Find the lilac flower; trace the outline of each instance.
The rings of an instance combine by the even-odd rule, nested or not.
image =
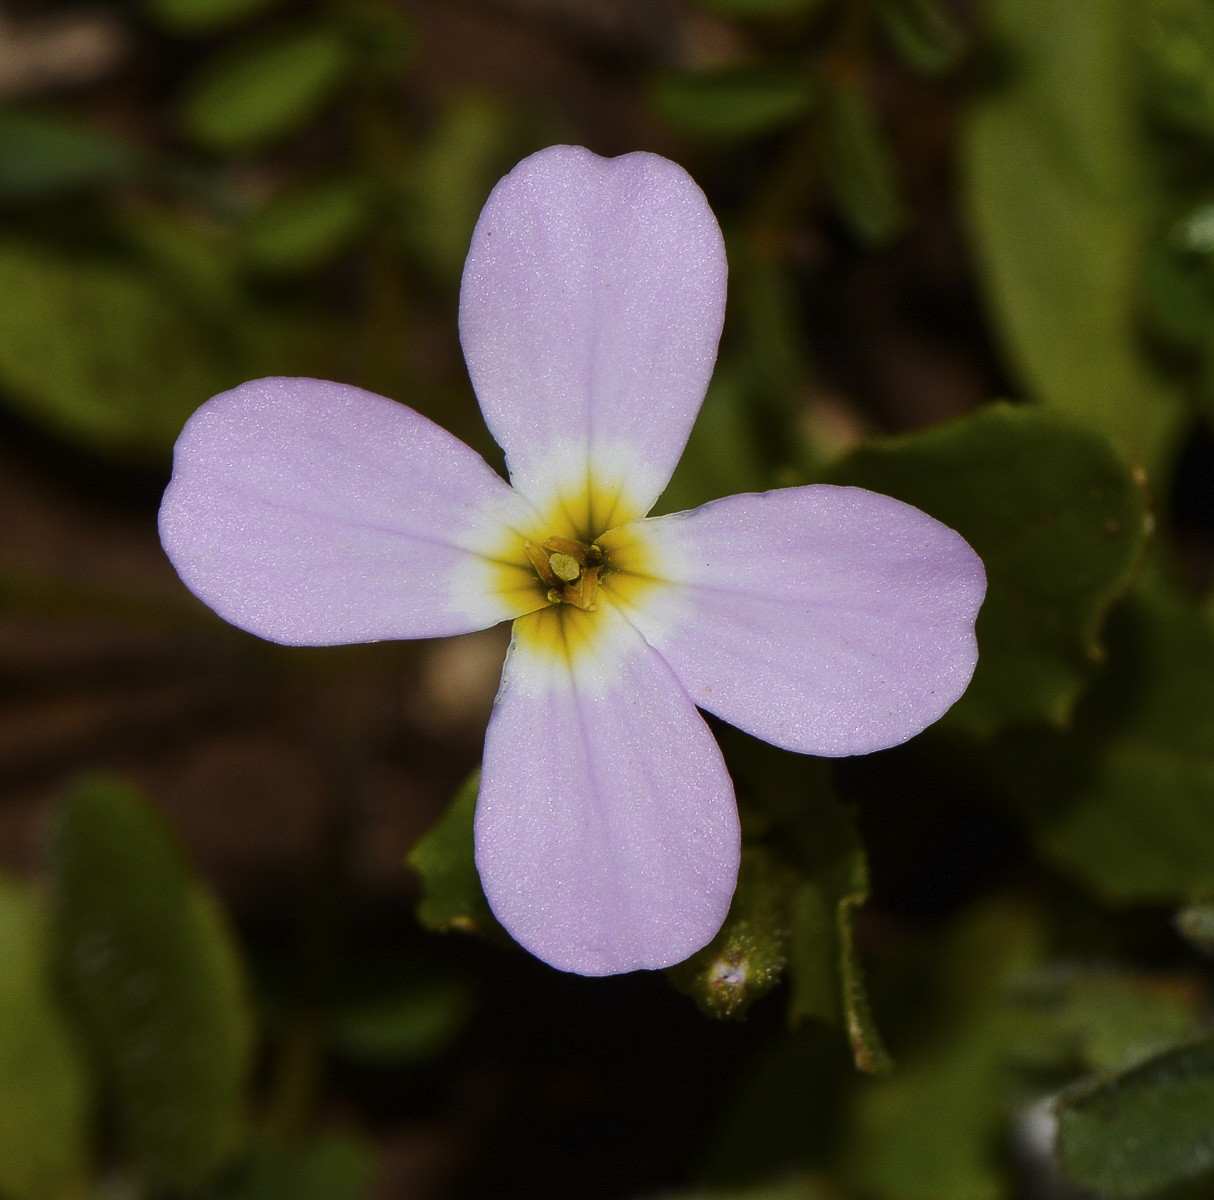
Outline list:
[[[507,454],[509,485],[469,448],[410,408],[349,386],[307,379],[261,379],[214,398],[197,410],[180,437],[159,523],[164,547],[187,585],[227,621],[280,644],[319,645],[455,635],[514,619],[513,636],[486,741],[475,827],[477,865],[493,912],[520,943],[556,968],[593,975],[667,966],[703,947],[724,921],[736,882],[740,832],[730,777],[698,707],[780,747],[821,756],[857,755],[900,743],[940,717],[966,688],[977,658],[972,625],[986,588],[982,562],[956,533],[909,505],[860,489],[818,485],[730,497],[678,515],[646,519],[681,455],[713,368],[725,302],[726,266],[721,235],[703,194],[679,166],[645,152],[608,160],[562,145],[529,157],[497,185],[477,223],[462,282],[459,333],[487,426]]]

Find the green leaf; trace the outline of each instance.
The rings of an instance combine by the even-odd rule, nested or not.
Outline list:
[[[1066,736],[1030,730],[1004,739],[999,773],[1045,858],[1110,903],[1147,902],[1180,903],[1214,893],[1214,619],[1204,608],[1147,583],[1114,611],[1107,628],[1108,665],[1076,711],[1073,732]]]
[[[765,65],[725,68],[691,74],[666,74],[655,79],[652,86],[652,99],[659,116],[678,131],[691,136],[712,139],[739,140],[763,136],[793,125],[810,111],[816,95],[812,79],[804,66],[783,67]]]
[[[456,930],[505,937],[485,898],[474,860],[473,822],[480,781],[480,768],[472,772],[456,794],[443,817],[417,843],[408,855],[408,863],[422,878],[423,896],[417,907],[417,919],[426,929],[442,932]]]
[[[133,458],[166,457],[185,419],[205,399],[242,379],[241,364],[233,352],[150,273],[129,264],[60,253],[30,245],[0,242],[0,294],[21,297],[23,303],[0,305],[0,390],[6,403],[37,424],[104,453]]]
[[[92,1052],[115,1098],[121,1132],[136,1163],[151,1176],[182,1187],[195,1186],[231,1157],[243,1133],[243,1106],[249,1063],[250,1025],[239,958],[218,906],[191,872],[168,829],[144,799],[118,781],[89,776],[71,787],[59,813],[53,852],[55,934],[59,967],[89,1039]]]
[[[815,11],[822,6],[825,0],[698,0],[702,7],[723,16],[742,18],[774,18],[801,15]]]
[[[939,0],[881,0],[878,10],[885,32],[893,48],[908,66],[922,74],[930,76],[941,74],[957,64],[965,48],[965,37],[955,20]]]
[[[478,95],[460,95],[447,101],[435,126],[420,149],[410,178],[405,217],[407,235],[413,249],[438,277],[453,285],[458,284],[477,218],[495,182],[509,166],[516,140],[513,115],[499,99]]]
[[[279,5],[282,0],[144,0],[144,7],[151,21],[169,32],[185,36],[206,36],[245,22]]]
[[[277,197],[252,217],[242,230],[242,244],[245,255],[251,264],[263,270],[284,273],[304,272],[322,265],[342,252],[358,234],[370,216],[370,198],[366,186],[358,179],[337,179],[300,186]]]
[[[377,1181],[378,1167],[376,1152],[371,1144],[349,1135],[330,1133],[307,1145],[278,1146],[263,1142],[257,1143],[222,1192],[222,1200],[368,1200]]]
[[[666,971],[673,984],[693,998],[702,1012],[714,1018],[737,1018],[778,983],[786,965],[790,923],[789,900],[796,883],[796,874],[762,848],[744,847],[737,886],[728,915],[720,931],[709,944],[688,959]]]
[[[1010,990],[1010,1001],[1022,1009],[1026,1020],[1022,1039],[1012,1050],[1018,1064],[1036,1071],[1073,1074],[1122,1069],[1199,1032],[1202,1024],[1201,1001],[1190,979],[1120,973],[1113,969],[1061,964],[1017,977]]]
[[[472,1011],[472,1001],[466,987],[456,981],[446,980],[411,987],[401,992],[343,1008],[335,1014],[332,1027],[333,1044],[337,1052],[347,1057],[370,1062],[400,1065],[422,1061],[444,1052],[463,1029]]]
[[[953,727],[984,736],[1007,724],[1035,720],[1064,724],[1100,659],[1099,633],[1109,606],[1124,592],[1141,557],[1150,522],[1143,482],[1105,436],[1042,409],[997,405],[933,429],[868,443],[827,471],[827,481],[866,487],[911,503],[958,531],[982,557],[988,576],[988,593],[977,623],[979,659],[972,685],[944,720]]]
[[[1163,1053],[1111,1078],[1099,1078],[1065,1093],[1056,1104],[1058,1123],[1056,1150],[1063,1169],[1072,1181],[1110,1197],[1139,1197],[1214,1169],[1214,1037],[1208,1036]]]
[[[222,153],[236,154],[260,150],[297,132],[326,106],[352,65],[351,49],[342,32],[319,25],[239,43],[205,65],[202,73],[189,86],[180,115],[183,131],[203,147]]]
[[[723,496],[762,490],[769,482],[763,467],[754,427],[754,412],[736,372],[719,365],[713,377],[688,441],[687,447],[667,487],[654,510],[654,514],[684,511]]]
[[[138,166],[139,158],[134,149],[114,137],[71,118],[51,113],[11,111],[0,115],[0,200],[24,200],[113,182],[130,174]]]
[[[906,213],[895,165],[872,103],[862,88],[849,82],[835,81],[824,87],[822,102],[822,149],[826,174],[835,201],[845,222],[860,241],[871,247],[885,246],[899,236],[906,224]]]
[[[1214,11],[1201,0],[1148,0],[1141,7],[1140,23],[1136,31],[1141,52],[1147,104],[1153,115],[1174,128],[1207,141],[1214,140]]]
[[[89,1090],[85,1070],[51,987],[46,939],[46,922],[40,898],[31,888],[0,875],[0,1055],[0,1192],[9,1200],[43,1200],[82,1192],[88,1161]]]
[[[1004,1058],[1018,1031],[1020,1016],[1006,1007],[1002,997],[1008,982],[1037,961],[1040,936],[1035,918],[1011,903],[993,901],[970,913],[952,930],[937,975],[941,1014],[938,1028],[906,1051],[898,1071],[861,1089],[856,1098],[853,1139],[846,1156],[846,1180],[877,1200],[1000,1200],[1011,1195],[1011,1182],[1002,1164],[1006,1135],[1002,1090]]]
[[[1154,368],[1139,342],[1137,292],[1140,257],[1155,222],[1161,196],[1140,114],[1132,36],[1136,5],[1122,0],[991,0],[989,36],[1008,68],[974,107],[962,142],[966,199],[988,299],[1009,358],[1028,394],[1110,432],[1155,475],[1165,467],[1184,412],[1180,391]]]

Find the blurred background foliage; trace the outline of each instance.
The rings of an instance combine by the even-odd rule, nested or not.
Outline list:
[[[1214,2],[1210,0],[96,0],[4,0],[0,13],[0,1192],[1,1200],[626,1200],[1002,1200],[1214,1196],[1214,600]],[[736,902],[714,943],[668,973],[591,981],[554,973],[513,947],[486,907],[470,857],[477,758],[504,644],[503,631],[425,644],[289,652],[229,629],[191,599],[158,552],[154,520],[176,432],[213,392],[270,372],[338,378],[407,401],[498,461],[462,368],[455,323],[461,265],[478,211],[495,180],[527,153],[556,141],[672,155],[703,185],[726,232],[732,288],[717,374],[663,510],[743,491],[817,480],[863,485],[910,501],[958,529],[984,557],[990,582],[972,688],[938,725],[898,750],[838,763],[792,756],[716,724],[737,788],[746,844]]]

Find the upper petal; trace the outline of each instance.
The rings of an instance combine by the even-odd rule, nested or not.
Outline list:
[[[560,492],[583,493],[588,484],[625,491],[629,519],[647,512],[667,482],[683,450],[712,371],[724,313],[726,268],[722,236],[703,193],[680,166],[647,152],[607,160],[579,147],[555,146],[527,158],[497,184],[478,220],[464,271],[460,307],[460,333],[469,371],[489,428],[506,453],[512,482],[542,509]],[[587,481],[587,452],[594,453],[597,480]]]
[[[477,864],[490,906],[503,925],[525,948],[559,969],[593,975],[663,967],[682,960],[708,942],[724,921],[736,881],[739,857],[739,827],[732,785],[714,738],[666,664],[607,603],[589,614],[563,605],[519,619],[487,737],[475,826]]]
[[[187,586],[226,620],[274,642],[317,645],[446,635],[483,628],[528,610],[494,584],[496,567],[487,559],[525,503],[472,449],[408,407],[351,386],[309,379],[273,378],[251,382],[209,400],[188,421],[175,447],[173,477],[160,508],[160,533],[165,550]]]
[[[648,569],[668,586],[644,590],[645,603],[629,611],[630,619],[667,660],[696,704],[748,732],[789,750],[828,756],[862,754],[901,743],[940,717],[965,691],[978,657],[973,625],[986,590],[982,561],[958,534],[919,510],[897,500],[858,488],[819,485],[725,498],[689,512],[638,522],[627,533],[645,546]]]

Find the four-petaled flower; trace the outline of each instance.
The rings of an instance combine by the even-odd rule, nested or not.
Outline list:
[[[317,645],[453,635],[513,620],[513,637],[486,740],[475,827],[476,860],[492,911],[519,942],[556,968],[594,975],[670,965],[702,947],[724,922],[737,877],[740,832],[730,776],[698,707],[790,751],[832,756],[866,753],[902,742],[942,715],[964,690],[975,666],[974,620],[986,588],[982,563],[958,534],[911,506],[861,489],[821,485],[734,496],[673,516],[646,518],[680,458],[713,368],[723,316],[727,274],[722,237],[704,196],[680,166],[645,152],[606,160],[580,148],[557,146],[526,159],[498,184],[479,218],[462,280],[459,334],[486,424],[506,453],[510,484],[452,435],[405,406],[340,383],[280,378],[247,383],[202,405],[181,434],[160,520],[163,545],[187,585],[226,620],[280,644]]]

